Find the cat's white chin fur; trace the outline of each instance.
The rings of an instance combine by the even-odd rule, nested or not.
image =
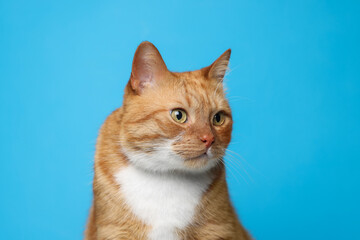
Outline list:
[[[154,147],[152,153],[140,152],[135,152],[122,147],[121,150],[132,164],[137,167],[148,171],[157,172],[172,172],[176,171],[192,173],[201,173],[206,172],[218,164],[218,160],[213,158],[211,151],[211,146],[207,151],[207,156],[203,156],[208,158],[207,163],[200,167],[189,167],[184,164],[185,160],[180,156],[175,153],[172,149],[172,145],[177,140],[166,140],[159,144],[158,146]]]

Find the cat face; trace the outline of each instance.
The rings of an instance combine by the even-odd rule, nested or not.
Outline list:
[[[141,44],[135,54],[131,78],[125,91],[122,123],[120,137],[120,143],[122,150],[128,158],[130,163],[151,171],[188,171],[192,172],[207,171],[219,163],[231,139],[232,122],[231,111],[225,96],[222,83],[230,55],[230,51],[225,52],[221,57],[210,66],[193,72],[175,73],[168,71],[158,51],[151,43],[146,42]]]

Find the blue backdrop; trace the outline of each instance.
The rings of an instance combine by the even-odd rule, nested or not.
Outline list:
[[[360,181],[359,177],[360,163],[360,46],[360,1],[315,1],[311,0],[287,1],[143,1],[36,1],[0,0],[0,210],[0,239],[81,239],[91,201],[91,188],[94,147],[99,127],[110,112],[121,105],[123,89],[130,75],[132,58],[137,45],[144,40],[152,41],[159,49],[170,70],[181,71],[197,69],[208,65],[228,48],[232,48],[231,71],[227,76],[226,83],[235,121],[231,156],[227,156],[230,189],[233,202],[244,224],[257,239],[357,239],[360,235]]]

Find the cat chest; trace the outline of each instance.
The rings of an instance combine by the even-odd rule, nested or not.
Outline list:
[[[120,191],[126,202],[136,216],[151,228],[148,238],[153,239],[162,240],[177,239],[176,234],[177,229],[181,230],[191,223],[195,215],[197,206],[198,206],[204,193],[207,189],[211,181],[210,177],[206,175],[192,175],[188,176],[171,174],[163,175],[145,172],[132,166],[129,166],[120,170],[115,177],[120,186]]]

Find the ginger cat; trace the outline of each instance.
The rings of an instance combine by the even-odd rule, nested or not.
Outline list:
[[[231,139],[232,123],[231,111],[223,89],[222,83],[228,64],[231,53],[230,49],[225,52],[211,65],[200,70],[180,73],[169,71],[156,47],[149,42],[142,42],[137,49],[133,61],[131,76],[125,90],[123,106],[112,113],[106,120],[100,131],[96,147],[93,188],[94,198],[85,234],[85,240],[113,240],[117,239],[134,240],[240,240],[251,238],[240,223],[230,202],[225,176],[225,166],[222,158]]]

